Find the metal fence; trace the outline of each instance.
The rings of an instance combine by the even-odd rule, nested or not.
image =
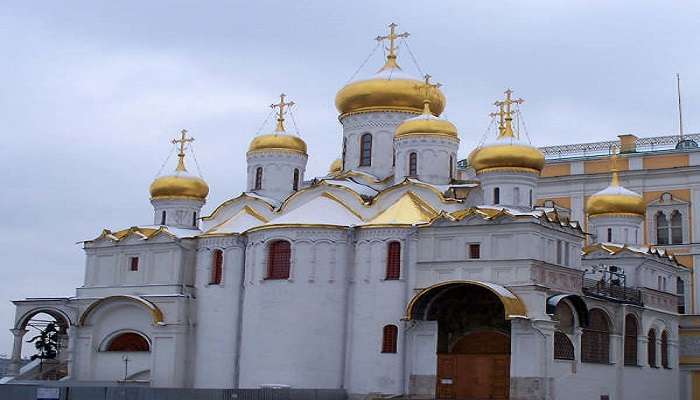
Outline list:
[[[345,391],[341,389],[178,389],[139,387],[98,387],[67,386],[58,388],[60,392],[60,400],[346,400],[347,396]],[[29,385],[0,385],[0,400],[36,400],[39,386]]]

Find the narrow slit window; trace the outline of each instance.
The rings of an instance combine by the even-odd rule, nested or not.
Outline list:
[[[295,168],[293,174],[293,190],[296,191],[299,189],[299,170]]]
[[[372,144],[372,135],[368,133],[361,135],[360,152],[360,161],[359,166],[371,166]]]
[[[161,223],[159,224],[164,225],[166,224],[166,211],[162,211],[161,216]]]
[[[400,277],[401,244],[395,241],[388,244],[387,264],[386,269],[386,280],[398,280]]]
[[[213,252],[212,268],[210,280],[210,284],[217,284],[215,285],[221,284],[222,280],[223,270],[223,250],[218,249]]]
[[[500,204],[500,188],[496,187],[493,191],[494,204]]]
[[[262,189],[263,169],[262,167],[257,167],[256,170],[254,186],[254,190],[258,190]]]
[[[409,173],[408,175],[413,177],[417,176],[417,153],[413,152],[409,154]]]

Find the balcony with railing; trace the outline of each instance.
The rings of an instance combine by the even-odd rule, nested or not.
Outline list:
[[[642,294],[640,290],[632,288],[626,287],[615,280],[608,280],[602,279],[598,280],[594,279],[584,278],[582,287],[584,294],[591,296],[621,303],[625,303],[639,305],[643,305]]]

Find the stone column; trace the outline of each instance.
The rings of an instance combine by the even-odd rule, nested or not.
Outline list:
[[[14,337],[13,347],[12,354],[9,366],[8,372],[8,376],[16,376],[19,374],[21,362],[22,342],[23,337],[28,331],[24,329],[10,329],[10,330]]]

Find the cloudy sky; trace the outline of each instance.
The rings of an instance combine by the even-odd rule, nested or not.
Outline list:
[[[508,86],[527,101],[522,108],[533,144],[544,145],[615,139],[620,132],[652,137],[677,132],[675,72],[682,74],[686,131],[700,131],[700,58],[697,22],[700,18],[700,3],[687,1],[390,1],[245,1],[89,1],[63,2],[3,1],[0,10],[0,138],[0,205],[4,215],[0,229],[0,354],[11,351],[12,298],[72,295],[83,279],[83,253],[77,241],[95,237],[103,227],[115,229],[152,222],[147,188],[170,151],[169,140],[185,127],[196,137],[195,149],[201,169],[211,188],[207,211],[243,189],[245,148],[269,112],[268,106],[282,90],[299,105],[294,112],[298,127],[310,150],[308,176],[322,175],[340,150],[341,135],[333,98],[375,46],[374,38],[392,21],[411,33],[409,44],[421,68],[443,83],[448,102],[445,116],[458,126],[462,140],[460,156],[465,157],[486,131],[492,104]],[[398,58],[407,73],[420,74],[405,49]],[[358,76],[368,75],[383,64],[378,51]]]

